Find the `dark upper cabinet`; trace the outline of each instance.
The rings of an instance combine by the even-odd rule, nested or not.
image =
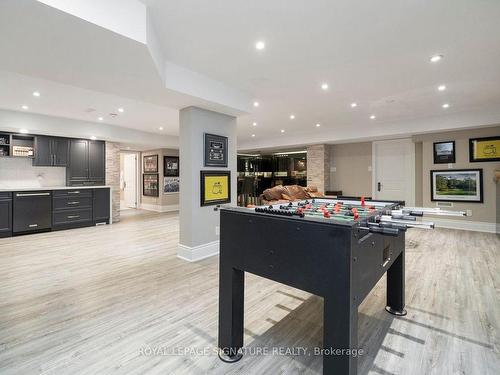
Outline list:
[[[67,184],[71,186],[84,185],[104,184],[105,180],[105,142],[101,141],[93,141],[87,140],[71,139],[70,143],[69,162],[66,175],[67,175]]]
[[[35,156],[32,163],[35,166],[59,166],[64,167],[68,166],[69,152],[69,139],[65,138],[42,136],[36,136],[35,143]]]
[[[105,143],[101,141],[89,141],[89,180],[105,180]]]
[[[99,189],[93,189],[93,219],[94,223],[100,223],[104,222],[109,223],[110,215],[110,188],[101,188]]]

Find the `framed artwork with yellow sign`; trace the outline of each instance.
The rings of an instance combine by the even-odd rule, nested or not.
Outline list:
[[[500,136],[493,137],[489,137],[469,139],[469,158],[470,162],[481,162],[500,161]]]
[[[200,193],[201,191],[201,206],[215,205],[220,204],[230,203],[231,199],[231,180],[230,171],[210,171],[202,170],[200,174],[201,178]]]

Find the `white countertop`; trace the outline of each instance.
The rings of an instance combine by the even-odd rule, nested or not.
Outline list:
[[[105,185],[100,185],[98,186],[54,186],[48,187],[50,186],[38,187],[0,187],[0,192],[35,191],[59,190],[80,190],[84,189],[107,188],[111,188],[111,186]]]

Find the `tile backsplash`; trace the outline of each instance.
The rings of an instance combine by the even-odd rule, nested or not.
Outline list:
[[[0,157],[0,189],[11,188],[34,187],[43,187],[66,186],[66,167],[33,167],[31,158]]]

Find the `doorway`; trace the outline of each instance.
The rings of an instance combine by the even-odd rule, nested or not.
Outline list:
[[[138,159],[139,161],[138,153],[134,152],[122,152],[120,155],[120,210],[133,209],[137,209],[139,200],[138,199],[139,188],[138,183]]]
[[[399,200],[404,201],[407,206],[415,206],[415,146],[411,139],[396,139],[398,140],[378,141],[373,142],[372,151],[373,166],[372,175],[372,186],[373,198],[381,200]]]

